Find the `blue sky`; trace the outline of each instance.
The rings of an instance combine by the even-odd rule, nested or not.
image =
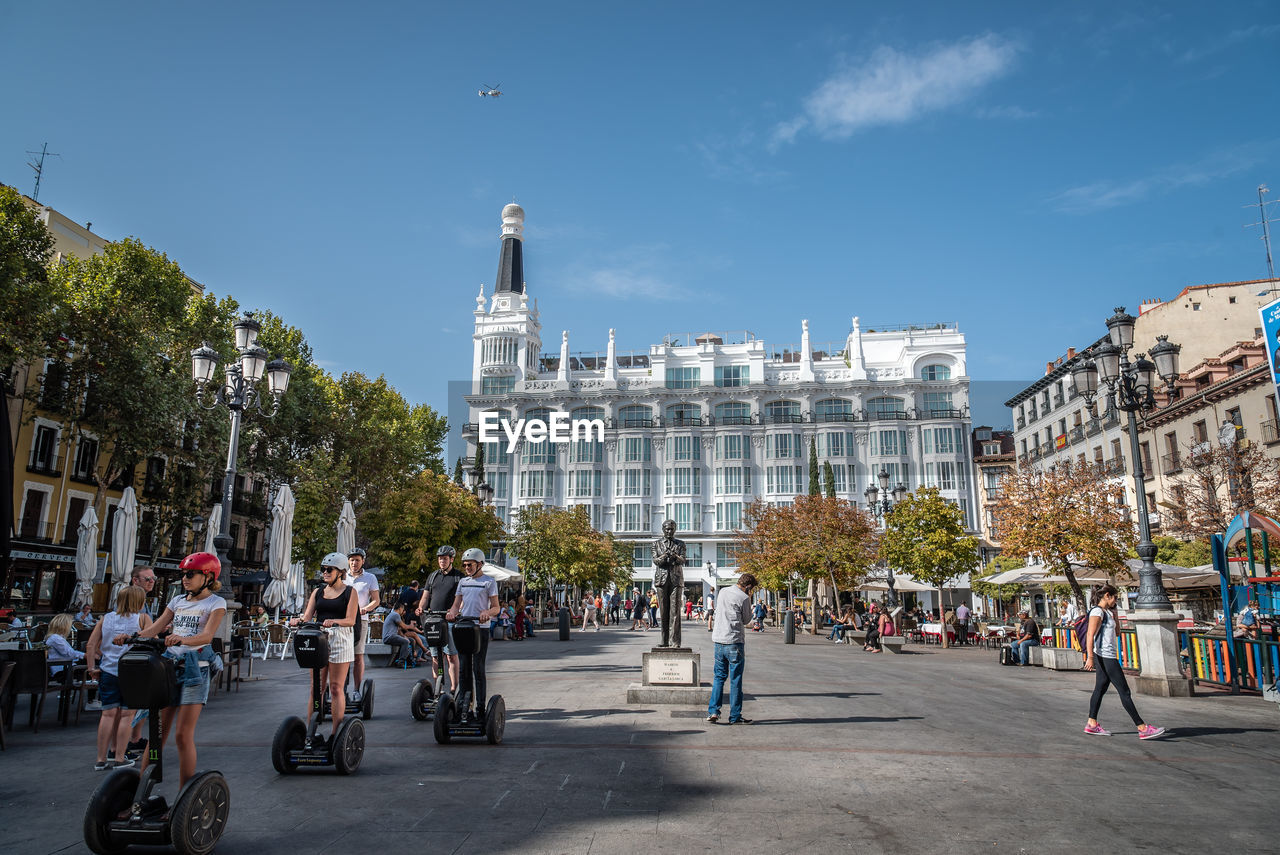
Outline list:
[[[1066,347],[1094,340],[1112,306],[1173,295],[1187,285],[1266,276],[1254,202],[1259,183],[1280,191],[1280,121],[1275,94],[1280,63],[1280,8],[1273,3],[985,3],[234,3],[2,4],[7,66],[23,81],[0,91],[0,180],[32,192],[26,150],[51,145],[40,199],[111,239],[133,235],[166,252],[212,291],[272,309],[305,331],[326,368],[384,374],[411,399],[446,409],[447,383],[470,375],[470,316],[479,285],[495,278],[500,207],[514,198],[526,208],[526,279],[542,310],[547,351],[568,328],[573,351],[602,349],[613,326],[621,349],[644,348],[667,332],[748,329],[772,344],[799,342],[801,318],[810,318],[815,342],[843,339],[854,314],[864,325],[958,321],[967,335],[974,382],[1031,380]],[[1003,423],[1001,388],[976,416]],[[502,85],[502,99],[478,98],[481,84]]]

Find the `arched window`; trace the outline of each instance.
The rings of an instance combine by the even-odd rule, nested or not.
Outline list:
[[[827,399],[816,402],[814,410],[816,420],[822,422],[852,421],[852,401],[836,398],[838,399]]]
[[[869,399],[866,407],[869,418],[879,420],[906,419],[905,407],[903,399],[895,397],[878,397]]]
[[[536,420],[540,420],[548,424],[550,423],[551,415],[550,409],[542,407],[528,409],[525,414],[525,418],[526,422]]]
[[[940,364],[930,364],[922,367],[920,374],[921,379],[927,381],[938,381],[951,379],[951,371],[949,366]]]
[[[602,407],[594,406],[582,406],[571,411],[570,416],[573,421],[581,420],[605,419],[605,412]]]
[[[770,402],[765,405],[765,412],[766,420],[771,423],[799,423],[801,419],[800,403],[796,401],[783,400]]]
[[[719,404],[715,407],[715,418],[718,425],[732,425],[751,424],[751,404],[744,402],[727,402]]]
[[[630,405],[619,408],[617,418],[619,427],[652,427],[654,422],[651,407],[642,405]]]
[[[665,413],[668,425],[673,426],[701,425],[701,405],[690,403],[678,403],[667,407]]]

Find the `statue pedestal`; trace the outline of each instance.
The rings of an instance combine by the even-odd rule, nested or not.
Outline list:
[[[636,704],[705,705],[710,701],[710,687],[702,684],[700,678],[700,655],[689,648],[654,648],[642,654],[642,682],[629,684],[627,691],[627,702]]]
[[[1140,673],[1135,682],[1135,690],[1140,694],[1164,697],[1189,697],[1191,693],[1191,684],[1182,671],[1180,662],[1177,625],[1180,617],[1172,612],[1161,612],[1134,610],[1129,613],[1129,618],[1135,627],[1139,651]]]

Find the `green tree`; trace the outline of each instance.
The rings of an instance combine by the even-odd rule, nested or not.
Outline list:
[[[828,461],[823,461],[823,479],[824,495],[831,500],[837,498],[834,472],[832,464]]]
[[[631,560],[629,548],[625,550],[611,535],[598,532],[591,527],[587,509],[582,506],[565,509],[537,504],[521,508],[517,515],[509,547],[518,560],[525,579],[533,588],[546,588],[553,591],[558,581],[567,587],[583,587],[602,588],[621,579],[624,562],[627,572],[625,578],[629,582]]]
[[[938,587],[940,608],[944,602],[944,586],[959,576],[973,571],[979,564],[977,537],[966,534],[964,515],[959,506],[944,499],[936,488],[922,488],[893,507],[886,518],[886,527],[881,540],[881,554],[891,567],[899,568],[917,580]],[[942,632],[943,645],[947,646],[947,634]]]
[[[484,448],[483,444],[477,443],[473,467],[473,471],[478,472],[480,481],[483,482],[485,479],[485,467]]]
[[[465,480],[463,471],[462,458],[458,457],[455,464],[453,475],[453,483],[460,487],[465,487]]]
[[[820,472],[816,447],[816,439],[811,437],[809,453],[808,474],[808,496],[821,496],[821,487]]]
[[[229,335],[229,302],[202,295],[175,262],[132,238],[108,245],[102,254],[86,258],[68,258],[49,274],[65,295],[55,318],[59,329],[70,341],[65,359],[53,365],[46,374],[46,389],[66,391],[44,401],[62,416],[71,436],[96,439],[102,458],[91,475],[97,486],[94,504],[101,514],[110,484],[129,478],[138,464],[157,453],[173,453],[174,461],[164,467],[172,479],[153,478],[144,488],[143,502],[163,510],[153,537],[163,544],[168,531],[207,489],[227,427],[222,419],[204,417],[193,395],[190,378],[190,350],[206,338]],[[186,489],[188,496],[174,496],[174,488]],[[185,429],[191,449],[179,441]]]
[[[371,556],[387,571],[387,579],[393,584],[407,583],[433,567],[437,547],[449,542],[460,550],[474,546],[487,549],[489,542],[504,535],[501,523],[490,506],[481,506],[470,492],[457,486],[444,474],[423,470],[387,493],[376,509],[368,512],[361,521],[361,531],[369,539]]]
[[[57,332],[55,317],[62,292],[48,277],[48,265],[53,253],[53,240],[47,229],[16,190],[0,184],[0,372],[6,372],[18,362],[42,358]]]

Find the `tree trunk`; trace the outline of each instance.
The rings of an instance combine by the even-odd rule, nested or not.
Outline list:
[[[939,608],[940,634],[941,646],[944,648],[949,648],[948,634],[946,620],[946,607],[944,599],[944,588],[940,585],[938,590],[939,592]]]

